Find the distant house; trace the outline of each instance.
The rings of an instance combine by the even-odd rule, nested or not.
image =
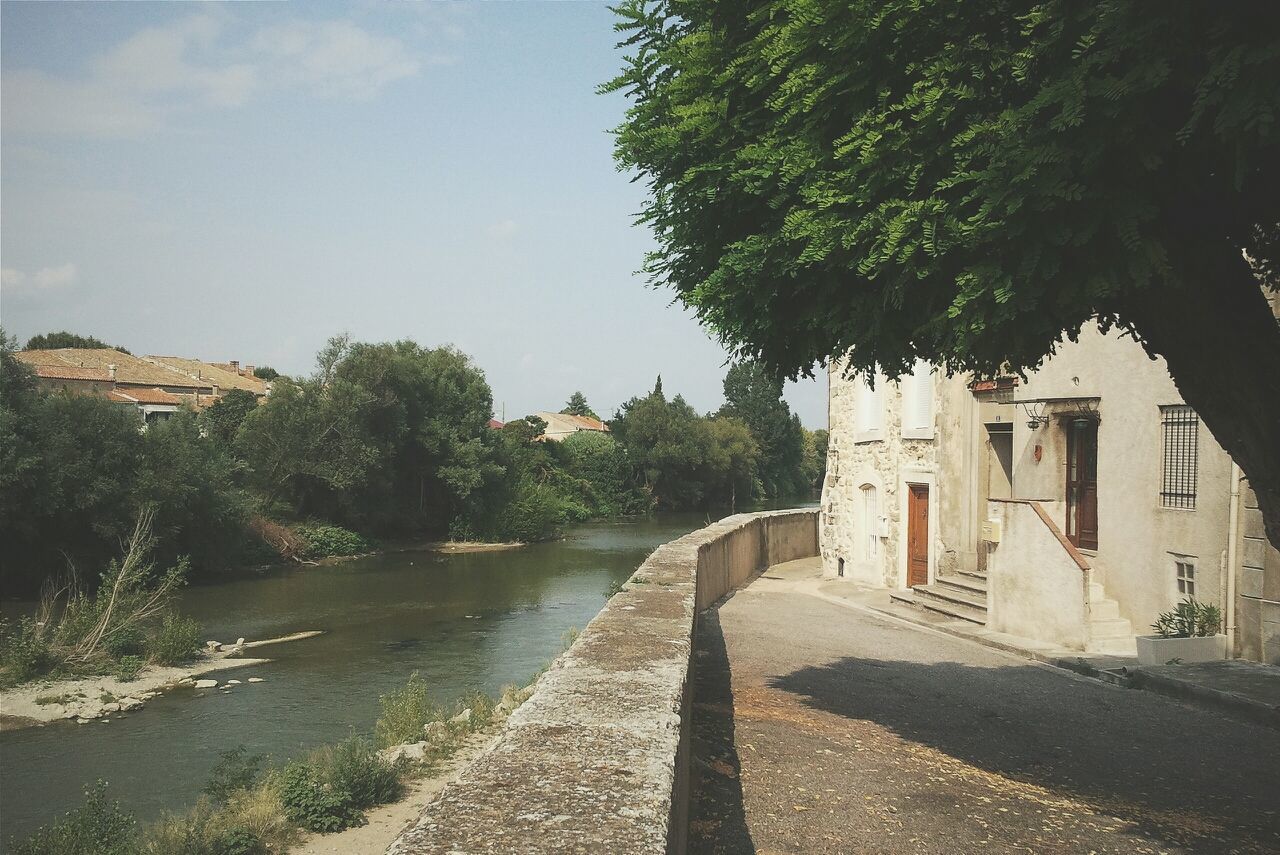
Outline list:
[[[500,430],[504,427],[504,423],[494,418],[490,418],[488,421],[488,428],[494,430]]]
[[[609,432],[609,426],[598,419],[587,417],[542,411],[532,414],[546,422],[547,426],[543,436],[547,440],[559,442],[575,433],[586,431],[605,433]]]
[[[183,406],[200,409],[212,405],[229,389],[243,389],[261,398],[269,394],[270,384],[253,376],[252,365],[241,371],[238,362],[216,364],[178,357],[139,357],[109,348],[64,348],[60,349],[19,351],[14,356],[31,367],[36,375],[38,386],[45,391],[106,397],[117,403],[136,407],[147,425],[167,418]]]

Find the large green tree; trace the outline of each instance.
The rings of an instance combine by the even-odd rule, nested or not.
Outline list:
[[[560,412],[564,414],[594,418],[599,419],[597,415],[590,407],[585,397],[581,391],[575,391],[568,400],[565,407]]]
[[[67,348],[100,349],[115,349],[128,354],[124,348],[112,346],[92,336],[85,336],[65,331],[59,331],[35,335],[28,339],[25,349],[30,350],[56,349]]]
[[[723,382],[725,401],[720,414],[734,417],[747,426],[759,447],[759,474],[765,495],[771,498],[794,496],[808,489],[804,472],[804,433],[798,418],[783,399],[783,380],[753,360],[731,365]]]
[[[651,188],[641,220],[652,227],[659,245],[646,264],[654,282],[670,285],[741,356],[758,357],[791,376],[851,352],[851,369],[901,375],[920,357],[953,372],[1029,371],[1092,320],[1129,332],[1153,355],[1163,356],[1180,391],[1252,480],[1273,543],[1280,544],[1280,331],[1258,285],[1275,290],[1280,249],[1280,22],[1272,2],[1162,3],[1001,0],[970,4],[932,0],[668,0],[626,0],[618,10],[630,55],[620,76],[605,88],[628,92],[633,101],[617,139],[617,157]]]

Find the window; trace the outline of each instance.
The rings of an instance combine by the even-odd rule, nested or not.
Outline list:
[[[855,440],[861,442],[881,439],[883,430],[883,393],[884,379],[879,376],[873,390],[867,378],[861,377],[859,381],[855,403]]]
[[[905,378],[901,386],[903,399],[902,406],[902,425],[904,438],[932,439],[934,434],[933,403],[934,392],[933,369],[928,363],[921,360],[916,362],[912,374]]]
[[[875,487],[871,485],[864,485],[861,489],[863,504],[863,525],[865,549],[864,557],[868,560],[877,559],[879,551],[879,521],[877,492]]]
[[[1196,594],[1195,564],[1191,558],[1183,556],[1175,558],[1176,585],[1179,598],[1194,598]]]
[[[1184,405],[1161,407],[1163,438],[1161,505],[1168,508],[1195,509],[1196,505],[1198,455],[1198,417],[1192,408]]]

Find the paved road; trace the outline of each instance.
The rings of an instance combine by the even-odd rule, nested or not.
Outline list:
[[[689,850],[696,853],[1153,853],[1280,852],[1280,733],[1144,692],[1116,688],[793,591],[777,568],[706,615],[700,630],[696,664],[693,809]]]

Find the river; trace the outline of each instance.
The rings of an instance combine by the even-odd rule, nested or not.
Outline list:
[[[656,546],[706,524],[706,515],[666,515],[646,519],[575,526],[564,540],[507,551],[443,555],[429,552],[407,552],[373,556],[328,566],[277,569],[260,576],[185,589],[180,608],[203,623],[205,639],[268,638],[304,630],[324,630],[323,636],[254,650],[273,662],[223,673],[224,678],[262,677],[264,681],[198,697],[191,689],[179,689],[152,700],[144,710],[103,723],[59,723],[0,734],[0,850],[82,802],[82,786],[99,778],[109,782],[109,792],[144,821],[194,802],[220,752],[240,745],[278,762],[353,733],[370,733],[379,711],[379,695],[402,685],[417,670],[444,704],[475,688],[494,695],[506,683],[524,684],[559,652],[566,630],[584,627],[602,607],[611,584],[625,580]]]

